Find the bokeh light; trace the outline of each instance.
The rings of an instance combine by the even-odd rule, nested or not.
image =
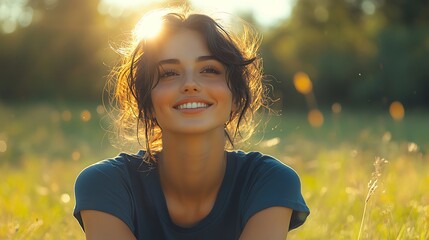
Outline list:
[[[418,150],[418,146],[417,144],[413,142],[409,142],[407,145],[408,152],[417,152]]]
[[[15,1],[0,1],[0,28],[2,33],[8,34],[12,33],[19,27],[25,27],[29,26],[32,22],[34,17],[34,12],[33,8],[27,5],[29,1],[23,0],[19,1],[13,0]]]
[[[7,150],[7,144],[5,140],[0,140],[0,153],[6,152]]]
[[[324,122],[324,118],[323,115],[320,110],[316,109],[313,109],[309,111],[308,116],[308,120],[311,126],[315,128],[318,128],[322,126]]]
[[[80,117],[82,121],[87,122],[91,120],[91,112],[87,110],[83,110],[80,115]]]
[[[99,115],[103,115],[106,111],[104,106],[102,105],[98,105],[96,109],[96,111]]]
[[[74,151],[71,156],[73,161],[78,161],[80,159],[81,155],[79,151]]]
[[[331,107],[332,111],[332,112],[336,114],[341,113],[342,109],[342,107],[340,103],[334,103],[334,105],[333,103]]]
[[[297,72],[294,76],[293,82],[294,80],[294,85],[298,92],[305,95],[310,93],[311,92],[313,87],[312,84],[312,83],[309,77],[306,73],[302,72]]]
[[[69,194],[65,193],[63,193],[60,198],[63,203],[66,203],[70,202],[71,198]]]
[[[398,101],[395,101],[391,103],[389,110],[391,117],[396,121],[400,121],[404,118],[405,112],[405,110],[402,104]]]
[[[71,112],[67,110],[66,110],[62,112],[61,116],[64,122],[65,121],[67,122],[71,120],[72,116]]]
[[[280,138],[278,137],[273,138],[268,140],[264,140],[266,141],[261,142],[260,146],[265,147],[272,147],[278,145],[280,142]]]
[[[47,187],[43,186],[39,186],[41,185],[37,186],[36,187],[36,191],[39,195],[44,196],[48,195],[49,191],[49,189]]]
[[[387,131],[387,132],[384,133],[382,137],[382,141],[385,143],[389,142],[390,141],[392,137],[391,133]]]

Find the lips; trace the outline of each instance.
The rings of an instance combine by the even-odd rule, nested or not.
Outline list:
[[[180,101],[173,107],[176,109],[180,110],[187,109],[191,109],[206,108],[210,107],[212,104],[202,100],[190,99],[187,99]]]

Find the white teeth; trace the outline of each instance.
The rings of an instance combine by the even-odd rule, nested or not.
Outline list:
[[[191,103],[186,103],[178,106],[177,108],[180,109],[188,109],[203,108],[208,107],[208,104],[203,103],[199,102],[189,102]]]

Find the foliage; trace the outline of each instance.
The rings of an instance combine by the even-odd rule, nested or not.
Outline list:
[[[307,72],[314,82],[316,95],[322,104],[327,105],[337,102],[358,106],[368,106],[368,103],[380,105],[385,105],[396,99],[405,103],[409,106],[428,105],[427,97],[421,91],[427,91],[429,87],[427,79],[428,73],[424,66],[429,57],[428,37],[429,31],[427,18],[429,6],[427,1],[419,1],[415,4],[408,1],[383,1],[369,0],[361,1],[327,0],[321,1],[303,0],[298,1],[290,18],[276,27],[267,31],[263,51],[265,59],[267,72],[276,76],[281,81],[275,85],[281,92],[285,107],[296,106],[302,106],[300,96],[295,93],[291,83],[292,75],[299,71]]]
[[[388,1],[376,0],[301,0],[296,2],[291,16],[273,26],[263,28],[254,21],[251,13],[245,12],[241,15],[260,28],[264,35],[262,46],[262,54],[267,75],[273,76],[277,80],[272,81],[276,95],[282,99],[281,108],[303,107],[302,97],[294,91],[291,81],[293,75],[300,71],[307,73],[314,83],[314,89],[319,105],[328,106],[335,102],[362,107],[376,106],[383,107],[396,99],[409,107],[428,106],[429,74],[426,66],[429,59],[429,2],[422,0],[409,1],[397,0]],[[0,43],[0,64],[2,68],[0,99],[11,101],[62,100],[94,101],[99,100],[109,72],[118,61],[118,57],[110,47],[118,48],[127,39],[130,31],[141,15],[149,10],[163,6],[179,5],[186,1],[167,0],[145,5],[132,11],[114,11],[109,15],[101,10],[101,1],[32,0],[27,3],[33,14],[33,22],[28,26],[7,34],[1,34]],[[0,4],[10,2],[3,0]]]
[[[303,195],[311,210],[311,214],[303,226],[289,233],[289,239],[357,239],[370,180],[374,178],[373,163],[377,156],[390,161],[377,171],[378,187],[368,201],[361,239],[428,239],[429,211],[429,151],[429,142],[423,130],[427,128],[428,112],[408,113],[402,122],[395,122],[386,114],[363,112],[343,112],[331,115],[326,113],[325,124],[320,128],[314,129],[305,121],[306,115],[298,112],[286,112],[284,117],[273,117],[263,132],[256,135],[251,145],[242,146],[246,149],[259,150],[277,157],[282,161],[291,166],[301,175]],[[102,128],[107,127],[103,108],[95,105],[53,104],[38,103],[26,105],[0,105],[0,125],[4,127],[0,131],[0,207],[0,239],[83,239],[83,233],[72,215],[74,203],[73,185],[76,176],[83,168],[101,159],[114,156],[118,150],[111,148]]]

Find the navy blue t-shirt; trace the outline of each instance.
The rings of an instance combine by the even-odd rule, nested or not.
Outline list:
[[[292,216],[289,229],[293,229],[303,224],[310,211],[302,197],[300,179],[294,170],[272,157],[256,152],[245,153],[241,151],[227,152],[227,165],[225,175],[213,207],[209,214],[192,227],[186,228],[178,226],[170,219],[165,198],[160,183],[158,169],[156,163],[149,164],[142,161],[143,150],[136,155],[120,154],[117,158],[105,160],[90,166],[82,171],[76,181],[75,187],[76,205],[74,211],[74,215],[83,228],[82,218],[80,214],[80,210],[96,210],[111,214],[122,220],[130,229],[138,239],[172,239],[176,240],[185,239],[238,239],[247,222],[252,215],[264,209],[275,206],[281,206],[293,209]]]

